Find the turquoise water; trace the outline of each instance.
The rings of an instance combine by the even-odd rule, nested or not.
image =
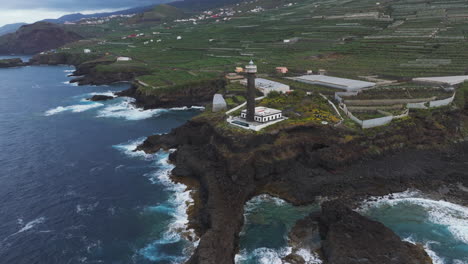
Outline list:
[[[443,201],[436,201],[424,198],[421,194],[414,192],[407,192],[400,194],[395,194],[393,200],[386,197],[381,198],[376,202],[365,202],[359,212],[373,219],[381,222],[398,234],[401,238],[409,242],[422,244],[433,260],[435,264],[468,264],[468,208]],[[287,235],[297,220],[303,218],[311,212],[319,210],[318,206],[314,205],[302,207],[295,207],[279,199],[267,196],[260,196],[253,199],[246,204],[245,223],[240,239],[240,246],[241,250],[236,257],[236,264],[265,264],[269,263],[282,264],[281,259],[290,253],[291,249],[287,247]],[[311,256],[307,264],[314,264],[321,263],[318,259]]]
[[[246,204],[245,211],[245,224],[240,237],[240,245],[241,251],[236,258],[236,263],[240,264],[273,263],[282,263],[281,259],[290,253],[290,249],[287,246],[289,232],[297,220],[301,219],[313,212],[319,210],[319,206],[315,205],[296,207],[280,199],[265,195],[261,195],[254,198]]]
[[[391,229],[404,239],[414,243],[419,243],[425,246],[426,250],[432,258],[435,264],[468,264],[468,208],[448,202],[431,200],[415,192],[414,193],[406,192],[408,193],[397,194],[394,199],[382,198],[375,202],[371,202],[364,206],[363,213],[371,218],[381,222]]]

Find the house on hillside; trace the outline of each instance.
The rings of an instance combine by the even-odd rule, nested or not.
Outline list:
[[[91,53],[91,50],[89,49],[85,49],[83,50],[85,54],[87,54]]]
[[[289,72],[287,71],[289,71],[287,67],[276,67],[276,72],[281,74],[285,74]]]
[[[127,57],[117,57],[117,61],[131,61],[132,59],[133,58]]]

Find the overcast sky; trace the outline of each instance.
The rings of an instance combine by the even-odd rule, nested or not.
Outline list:
[[[114,11],[133,7],[150,5],[169,1],[159,0],[0,0],[0,26],[7,24],[22,22],[30,23],[49,18],[57,18],[63,15],[77,12],[86,13],[92,13],[104,11]]]

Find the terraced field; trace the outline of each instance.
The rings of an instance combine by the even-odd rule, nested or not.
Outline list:
[[[421,1],[417,0],[381,1],[378,5],[375,1],[361,0],[336,0],[326,1],[306,0],[286,6],[287,1],[260,0],[253,4],[248,2],[233,6],[235,16],[208,19],[199,21],[133,24],[120,20],[97,26],[79,26],[75,29],[89,36],[100,36],[93,44],[84,42],[70,45],[71,51],[82,52],[82,48],[89,48],[96,52],[133,57],[134,62],[151,69],[152,74],[141,78],[145,82],[156,87],[173,85],[201,79],[214,78],[232,70],[234,66],[243,65],[253,58],[257,62],[261,73],[273,73],[276,66],[288,66],[292,72],[302,73],[309,69],[326,68],[330,74],[355,78],[360,75],[377,75],[398,78],[464,74],[468,69],[468,55],[466,38],[468,34],[468,2],[457,0],[439,1],[435,0]],[[263,6],[267,10],[256,13],[245,12],[254,6]],[[122,39],[125,35],[144,33],[142,37]]]

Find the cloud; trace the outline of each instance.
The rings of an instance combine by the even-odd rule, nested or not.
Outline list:
[[[2,3],[2,10],[9,9],[24,10],[39,9],[43,9],[59,11],[70,11],[74,12],[80,10],[88,10],[111,9],[119,9],[128,7],[132,7],[150,5],[159,3],[165,1],[155,0],[43,0],[39,1],[23,0],[16,0],[14,1],[5,1],[5,3]]]
[[[133,7],[145,6],[162,3],[171,2],[171,0],[38,0],[15,0],[11,1],[1,1],[0,16],[0,26],[6,24],[22,22],[31,23],[50,18],[58,18],[67,14],[80,12],[86,14],[101,12],[115,11]]]

